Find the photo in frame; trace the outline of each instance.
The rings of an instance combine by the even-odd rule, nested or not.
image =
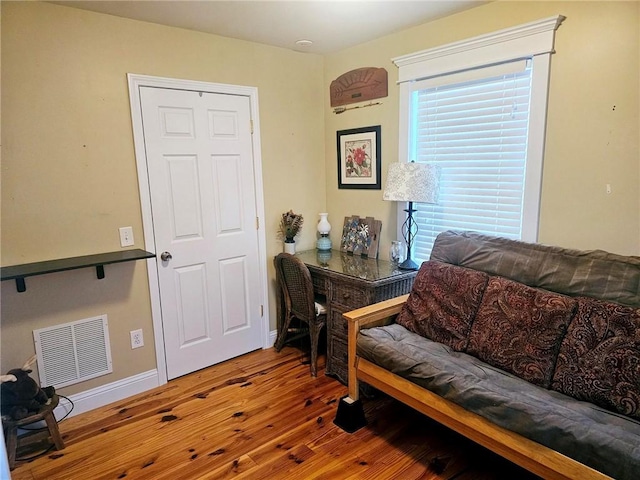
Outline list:
[[[381,125],[337,131],[338,186],[339,189],[368,189],[381,190]]]
[[[353,215],[349,217],[345,217],[340,245],[341,251],[371,258],[378,258],[378,251],[379,239],[382,223],[380,220],[376,220],[372,217],[361,218]]]

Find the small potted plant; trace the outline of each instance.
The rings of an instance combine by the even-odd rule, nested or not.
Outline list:
[[[291,254],[295,253],[295,237],[301,229],[303,224],[303,215],[297,214],[291,210],[282,214],[279,229],[280,236],[284,242],[284,251]]]

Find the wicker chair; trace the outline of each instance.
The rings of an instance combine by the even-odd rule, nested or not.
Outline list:
[[[303,335],[309,334],[311,343],[311,376],[317,376],[317,364],[318,342],[321,330],[326,324],[326,307],[320,302],[315,302],[313,285],[310,273],[307,267],[298,257],[285,253],[281,253],[274,258],[276,274],[276,279],[281,292],[284,311],[282,315],[282,321],[278,331],[275,348],[278,352],[282,349],[286,342]],[[308,328],[303,330],[291,326],[294,317],[307,324]],[[293,339],[289,334],[294,334]]]

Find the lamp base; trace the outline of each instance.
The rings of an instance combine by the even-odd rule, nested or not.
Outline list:
[[[413,207],[413,201],[408,201],[408,208],[404,210],[407,214],[407,218],[402,226],[402,231],[403,237],[407,246],[407,258],[398,267],[399,269],[406,270],[418,270],[419,266],[417,263],[412,260],[412,242],[418,231],[418,227],[417,223],[413,221],[413,214],[417,211]]]
[[[419,269],[419,265],[410,258],[409,258],[405,260],[405,261],[398,265],[398,268],[402,270],[417,270]]]
[[[322,251],[330,251],[332,247],[332,243],[329,237],[323,235],[317,240],[316,245],[317,250]]]

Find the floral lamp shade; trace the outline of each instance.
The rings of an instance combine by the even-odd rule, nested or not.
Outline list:
[[[437,203],[439,191],[439,167],[434,165],[419,163],[398,163],[390,164],[386,187],[383,194],[383,199],[389,201],[408,202],[408,207],[404,210],[407,214],[407,218],[403,224],[401,229],[407,248],[406,260],[399,265],[399,269],[416,270],[420,267],[412,258],[411,251],[413,240],[418,232],[418,225],[413,219],[413,214],[417,211],[413,207],[413,203]]]
[[[440,169],[438,166],[424,163],[402,163],[398,162],[390,165],[388,172],[387,184],[383,194],[383,200],[405,202],[430,203],[437,203],[439,188],[439,174]]]

